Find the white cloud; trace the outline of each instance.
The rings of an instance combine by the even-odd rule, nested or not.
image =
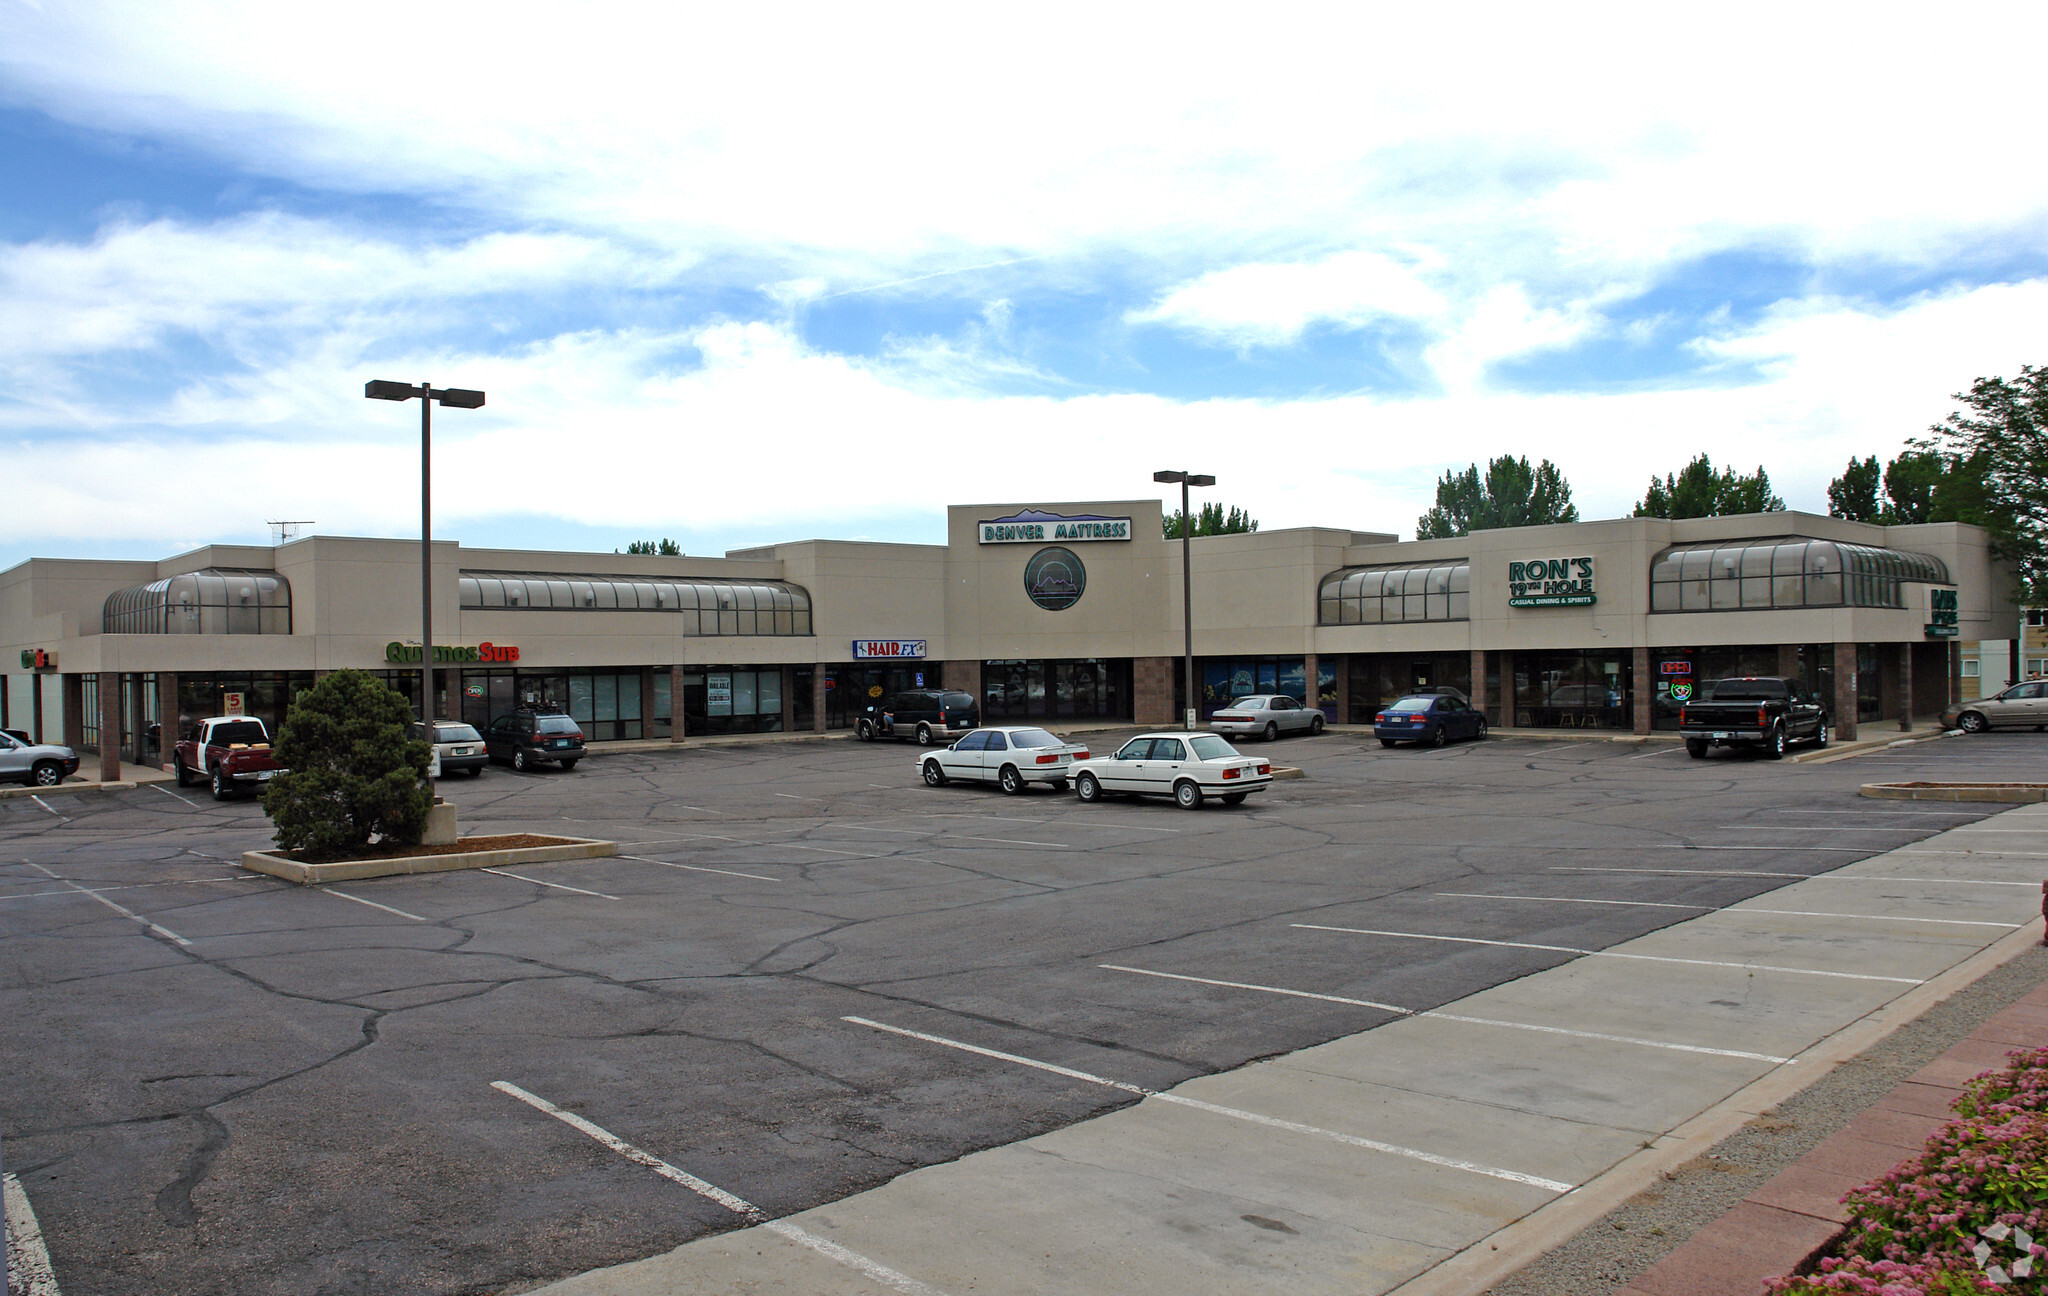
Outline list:
[[[1434,323],[1447,306],[1412,265],[1370,251],[1348,251],[1310,262],[1243,264],[1204,275],[1167,293],[1151,308],[1126,314],[1127,323],[1163,323],[1242,348],[1287,346],[1299,341],[1306,328],[1321,323],[1354,329],[1383,318]]]

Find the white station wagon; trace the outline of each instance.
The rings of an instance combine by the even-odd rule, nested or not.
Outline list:
[[[1015,796],[1034,783],[1048,784],[1057,792],[1065,791],[1073,760],[1089,757],[1088,747],[1073,744],[1041,728],[1025,726],[991,726],[973,730],[949,746],[920,757],[917,766],[925,783],[936,788],[956,779],[997,782],[1004,792]]]
[[[1244,756],[1218,735],[1201,733],[1151,733],[1132,738],[1112,755],[1076,761],[1073,766],[1074,787],[1080,799],[1091,803],[1110,793],[1170,796],[1184,809],[1198,809],[1206,797],[1219,797],[1227,806],[1241,803],[1248,795],[1272,784],[1271,762]]]

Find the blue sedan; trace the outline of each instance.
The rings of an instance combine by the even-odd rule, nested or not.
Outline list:
[[[1373,730],[1383,746],[1392,747],[1395,743],[1404,741],[1440,747],[1455,738],[1485,738],[1488,725],[1484,713],[1472,707],[1461,698],[1450,694],[1405,696],[1377,712]]]

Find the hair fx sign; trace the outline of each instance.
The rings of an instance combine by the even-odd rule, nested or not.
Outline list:
[[[1509,562],[1509,607],[1581,606],[1596,604],[1593,558],[1588,557],[1549,558]]]

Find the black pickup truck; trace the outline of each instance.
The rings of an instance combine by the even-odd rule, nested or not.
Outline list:
[[[1773,759],[1781,758],[1790,742],[1801,741],[1825,748],[1832,734],[1830,713],[1819,695],[1805,690],[1798,680],[1773,677],[1735,677],[1706,682],[1680,709],[1680,728],[1690,757],[1704,758],[1712,746],[1760,747]]]

